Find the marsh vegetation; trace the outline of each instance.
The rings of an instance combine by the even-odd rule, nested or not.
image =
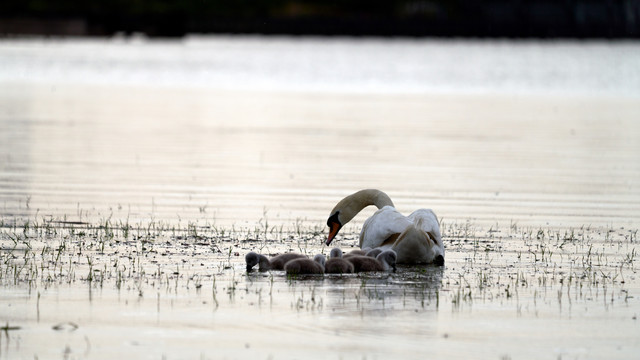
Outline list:
[[[470,223],[441,223],[448,256],[446,266],[400,266],[396,273],[341,274],[287,276],[284,271],[246,272],[243,255],[255,249],[268,254],[295,251],[310,255],[321,253],[328,255],[329,248],[323,246],[324,234],[317,226],[299,221],[291,225],[246,229],[221,229],[208,223],[190,223],[179,228],[158,222],[132,224],[105,219],[94,224],[38,218],[18,223],[5,218],[0,225],[0,284],[3,288],[1,315],[5,321],[3,355],[11,357],[62,355],[65,351],[87,359],[107,357],[103,347],[120,342],[132,344],[134,352],[155,351],[157,356],[178,357],[178,339],[169,340],[174,346],[151,349],[155,329],[168,332],[162,336],[195,330],[207,333],[225,332],[231,342],[224,352],[234,358],[251,351],[276,351],[265,343],[282,334],[289,334],[280,341],[295,347],[285,357],[294,356],[304,337],[316,337],[312,348],[329,349],[325,342],[346,335],[380,337],[380,345],[334,347],[335,354],[371,356],[379,351],[397,353],[400,349],[384,349],[383,343],[402,342],[409,350],[424,341],[447,343],[446,349],[473,343],[469,326],[490,326],[477,319],[500,319],[501,325],[518,329],[522,336],[540,336],[534,325],[542,321],[556,325],[544,340],[550,345],[560,345],[563,331],[578,331],[590,340],[602,326],[619,328],[617,337],[598,341],[599,347],[582,342],[544,352],[551,357],[580,357],[582,349],[602,351],[608,348],[623,357],[637,350],[633,341],[620,348],[623,342],[638,334],[637,314],[640,283],[637,278],[637,229],[580,227],[564,229],[521,227],[514,223],[483,228]],[[220,350],[221,340],[192,339],[194,345],[186,354],[209,357]],[[522,342],[519,346],[495,343],[494,355],[525,353],[534,349]],[[357,235],[351,232],[337,242],[346,250],[355,246]],[[266,336],[260,328],[266,327],[274,333]],[[473,333],[486,340],[478,328]],[[235,347],[240,338],[245,342]]]

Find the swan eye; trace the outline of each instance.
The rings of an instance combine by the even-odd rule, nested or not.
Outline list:
[[[339,211],[337,211],[329,217],[327,221],[327,226],[332,227],[332,224],[339,224],[337,225],[341,226],[341,224],[339,220]]]

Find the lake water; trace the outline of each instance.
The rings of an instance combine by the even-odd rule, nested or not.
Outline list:
[[[0,173],[1,265],[0,325],[7,324],[0,355],[11,358],[112,358],[121,354],[150,358],[411,358],[631,358],[640,351],[638,317],[640,282],[637,277],[637,231],[640,226],[640,46],[637,42],[541,42],[324,38],[191,37],[183,40],[109,39],[5,39],[0,42]],[[242,256],[248,251],[325,253],[326,217],[336,201],[361,188],[379,188],[388,193],[403,214],[421,207],[432,207],[441,220],[447,253],[446,268],[404,268],[397,274],[289,279],[280,272],[245,274]],[[354,248],[360,225],[374,209],[367,209],[345,228],[335,243],[346,249]]]
[[[0,43],[1,64],[0,81],[154,86],[252,90],[308,91],[370,93],[482,93],[560,95],[575,94],[589,95],[640,96],[640,45],[636,42],[506,41],[433,40],[405,39],[249,37],[221,36],[213,37],[192,36],[182,40],[149,40],[141,39],[5,40]]]

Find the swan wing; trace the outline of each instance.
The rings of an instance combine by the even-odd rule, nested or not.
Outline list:
[[[397,211],[394,207],[389,206],[385,206],[378,210],[369,218],[364,222],[360,235],[360,247],[363,248],[367,247],[374,248],[388,244],[389,245],[393,244],[398,235],[404,231],[411,223],[409,219]]]
[[[444,246],[437,217],[431,209],[418,209],[408,216],[407,218],[428,234],[434,242],[433,252],[434,256],[440,255],[444,256]]]

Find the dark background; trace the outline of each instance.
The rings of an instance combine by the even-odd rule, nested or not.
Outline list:
[[[1,0],[0,5],[0,34],[7,36],[25,34],[50,35],[91,35],[106,36],[118,33],[141,33],[151,36],[178,37],[190,33],[284,34],[299,35],[411,36],[461,37],[570,38],[638,38],[640,34],[640,0],[501,0],[489,1],[457,0],[407,1],[398,0],[378,1],[347,0],[335,1],[305,0],[187,0],[181,1],[153,0]]]

